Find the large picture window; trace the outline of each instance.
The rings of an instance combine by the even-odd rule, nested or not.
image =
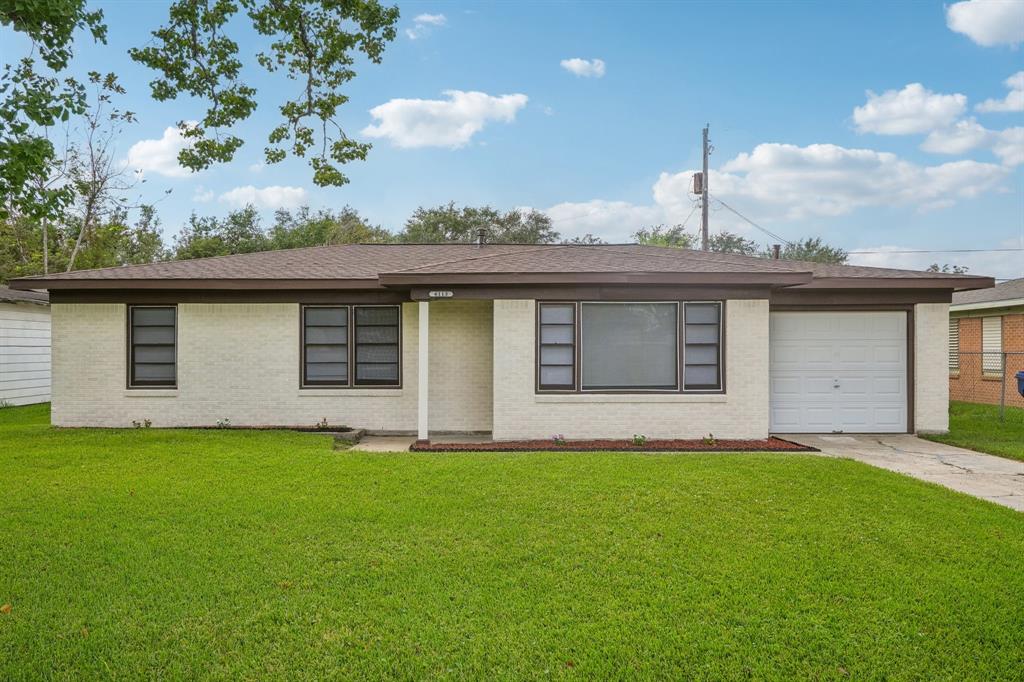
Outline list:
[[[341,306],[317,306],[303,306],[302,313],[302,385],[308,387],[340,387],[363,386],[396,387],[400,385],[400,307],[395,305]]]
[[[678,388],[678,303],[581,303],[581,357],[582,389],[587,390],[674,390]]]
[[[172,388],[176,386],[176,306],[129,306],[129,370],[128,385],[132,388]]]
[[[723,303],[718,301],[704,302],[657,301],[651,302],[538,302],[537,329],[537,387],[539,391],[582,392],[621,392],[678,391],[713,392],[723,390],[722,348]]]

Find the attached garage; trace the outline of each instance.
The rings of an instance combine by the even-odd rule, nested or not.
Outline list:
[[[907,311],[849,312],[780,312],[770,313],[770,429],[777,433],[899,433],[908,431],[908,315]]]

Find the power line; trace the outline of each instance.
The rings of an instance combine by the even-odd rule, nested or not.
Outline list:
[[[891,254],[934,254],[957,253],[986,253],[1019,252],[1024,251],[1024,248],[999,248],[995,249],[957,249],[935,250],[858,250],[847,251],[850,254],[872,255]]]
[[[754,227],[768,235],[774,239],[784,243],[788,246],[794,246],[793,243],[763,227],[742,214],[737,210],[714,195],[711,195],[718,203]]]

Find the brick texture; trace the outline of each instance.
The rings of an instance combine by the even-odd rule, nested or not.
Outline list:
[[[559,432],[569,438],[622,438],[637,434],[655,437],[697,438],[712,433],[718,437],[739,438],[764,438],[769,428],[768,391],[768,300],[733,300],[726,303],[727,395],[676,395],[622,396],[592,394],[556,396],[535,394],[535,302],[528,300],[500,300],[494,302],[494,338],[498,339],[494,359],[494,439],[546,438]]]
[[[310,426],[324,418],[333,423],[384,431],[412,432],[416,429],[417,389],[418,312],[416,303],[403,304],[402,327],[403,383],[402,389],[300,389],[299,306],[295,304],[180,304],[178,318],[178,388],[174,390],[126,390],[126,306],[122,304],[56,304],[52,306],[54,383],[52,421],[59,426],[130,426],[133,420],[150,419],[154,426],[208,426],[227,418],[234,425]],[[490,328],[490,302],[431,303],[431,394],[440,405],[431,411],[432,430],[489,430],[491,345],[489,335],[469,331]]]
[[[914,336],[915,342],[914,365],[914,424],[917,432],[948,432],[948,404],[949,398],[948,375],[948,333],[949,305],[945,303],[917,304],[914,311]]]
[[[948,385],[951,399],[960,401],[991,404],[1000,404],[1001,378],[983,374],[981,356],[971,354],[982,351],[982,320],[984,316],[980,312],[977,316],[959,317],[960,333],[960,370],[949,375]],[[1024,313],[1002,314],[1002,337],[1003,351],[1009,353],[1024,353]],[[1005,400],[1007,405],[1024,408],[1024,398],[1017,392],[1015,375],[1024,369],[1024,355],[1009,355],[1007,359]]]

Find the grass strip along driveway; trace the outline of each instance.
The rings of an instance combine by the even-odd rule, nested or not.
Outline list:
[[[376,454],[334,451],[329,436],[280,432],[51,429],[45,407],[0,409],[0,463],[5,489],[0,504],[0,679],[52,677],[379,678],[763,678],[1018,679],[1024,667],[1024,515],[853,461],[779,453],[691,455],[626,453]]]
[[[930,434],[923,437],[934,441],[1024,461],[1024,409],[1006,406],[1004,420],[999,420],[999,406],[953,401],[950,405],[950,431],[945,434]]]

